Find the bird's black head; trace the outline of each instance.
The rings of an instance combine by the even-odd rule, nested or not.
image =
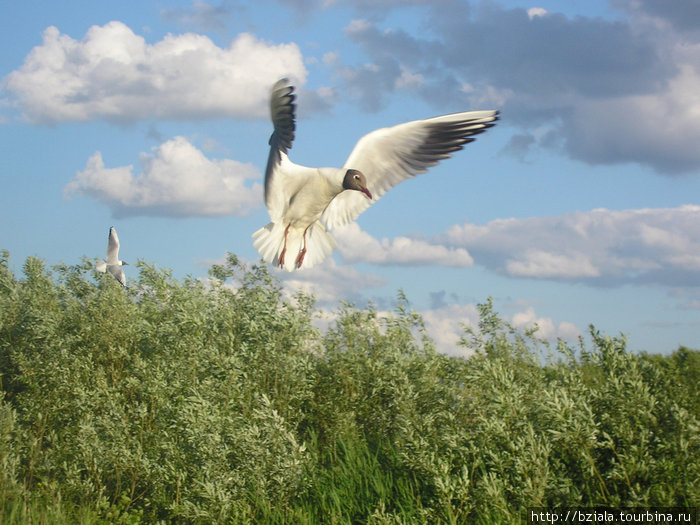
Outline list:
[[[355,169],[347,169],[343,182],[343,189],[359,191],[365,194],[370,200],[373,198],[371,193],[367,187],[367,182],[363,173]]]

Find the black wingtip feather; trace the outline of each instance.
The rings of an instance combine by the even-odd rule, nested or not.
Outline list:
[[[411,161],[403,160],[406,164],[414,169],[424,170],[451,156],[455,152],[463,149],[464,145],[474,141],[475,136],[482,133],[494,125],[499,113],[495,112],[492,121],[475,123],[473,119],[448,123],[441,122],[434,125],[423,143],[414,153]]]
[[[274,146],[280,151],[286,152],[291,148],[295,135],[295,110],[296,106],[295,102],[294,86],[288,85],[288,79],[280,79],[273,87],[270,99],[270,113],[274,128],[274,131],[269,140],[269,144]]]
[[[270,114],[274,130],[269,140],[270,150],[266,169],[265,186],[265,194],[267,199],[270,182],[270,176],[281,159],[281,153],[287,153],[291,149],[295,134],[295,102],[294,86],[289,85],[288,79],[284,78],[274,84],[271,90],[270,99]]]

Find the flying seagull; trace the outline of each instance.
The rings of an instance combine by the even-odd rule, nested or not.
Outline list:
[[[123,265],[128,265],[127,262],[119,260],[118,255],[120,245],[116,230],[112,227],[110,227],[108,241],[108,245],[106,255],[106,261],[99,259],[96,268],[98,272],[104,272],[109,271],[122,286],[126,286],[126,280],[125,275],[121,267]]]
[[[254,246],[265,260],[289,271],[302,267],[309,268],[325,259],[336,248],[336,241],[328,231],[353,221],[363,211],[390,189],[406,179],[422,173],[473,140],[473,136],[493,126],[498,117],[498,111],[489,110],[455,113],[427,119],[414,121],[376,130],[362,137],[357,143],[342,168],[309,168],[292,163],[288,158],[295,132],[295,101],[294,88],[287,79],[281,79],[271,88],[270,109],[274,130],[269,141],[270,149],[265,176],[265,200],[271,222],[253,234]]]

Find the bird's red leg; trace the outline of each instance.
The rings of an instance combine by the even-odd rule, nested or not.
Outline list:
[[[284,235],[284,242],[283,249],[278,258],[278,264],[279,268],[284,266],[284,262],[286,250],[286,246],[288,231],[291,225],[289,223],[285,230]]]
[[[306,233],[308,229],[310,226],[304,230],[303,239],[303,247],[296,260],[297,268],[301,268],[305,256],[306,250]]]

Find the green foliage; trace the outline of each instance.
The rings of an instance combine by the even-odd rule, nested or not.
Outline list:
[[[322,334],[314,326],[314,299],[301,294],[289,301],[265,266],[244,267],[234,255],[211,269],[209,280],[174,280],[168,272],[139,261],[139,277],[124,290],[114,279],[96,272],[90,261],[47,269],[40,259],[28,258],[18,279],[9,268],[9,253],[0,251],[0,522],[15,523],[411,523],[520,523],[529,506],[698,506],[700,502],[699,352],[682,347],[668,357],[629,353],[624,337],[607,337],[591,328],[592,348],[560,346],[554,352],[531,332],[519,332],[498,317],[490,300],[480,306],[480,327],[466,330],[461,343],[475,352],[469,360],[439,355],[401,292],[393,315],[382,319],[373,308],[340,307],[335,325]]]

